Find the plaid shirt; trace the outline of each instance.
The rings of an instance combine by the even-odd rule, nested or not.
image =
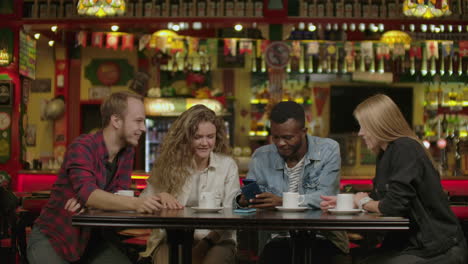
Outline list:
[[[134,148],[128,147],[119,152],[118,157],[117,171],[109,184],[107,184],[106,172],[106,168],[105,164],[109,157],[104,141],[102,131],[95,134],[91,134],[81,135],[68,147],[66,155],[58,176],[57,180],[54,184],[50,199],[43,209],[35,224],[49,239],[56,252],[67,261],[78,261],[83,254],[90,238],[90,228],[82,228],[72,226],[72,214],[64,209],[65,203],[71,198],[77,198],[81,204],[86,204],[90,195],[94,190],[99,189],[112,193],[122,189],[129,189],[131,184],[131,174],[133,167]]]

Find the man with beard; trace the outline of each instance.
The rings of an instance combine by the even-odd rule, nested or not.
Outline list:
[[[94,134],[87,134],[79,136],[69,146],[56,181],[53,186],[50,199],[35,222],[28,244],[28,259],[31,264],[53,263],[71,263],[80,260],[80,263],[131,263],[124,254],[120,252],[112,242],[112,231],[100,228],[92,228],[73,227],[71,223],[73,212],[78,211],[81,205],[104,210],[134,210],[140,213],[151,213],[162,208],[159,196],[133,197],[114,195],[119,190],[130,189],[133,165],[134,153],[140,137],[146,131],[145,122],[145,113],[142,96],[128,92],[118,92],[110,95],[101,106],[101,112],[103,129]]]
[[[274,208],[282,205],[282,198],[283,192],[298,192],[304,199],[298,199],[305,201],[299,206],[307,206],[314,209],[320,209],[321,195],[332,194],[336,195],[339,191],[339,176],[341,160],[338,143],[330,139],[316,137],[308,135],[305,125],[305,114],[303,108],[295,102],[289,101],[279,103],[273,107],[270,115],[272,144],[258,148],[254,153],[250,162],[247,179],[255,179],[262,192],[248,202],[242,194],[237,199],[238,205],[242,207],[248,206],[254,208]],[[349,251],[348,240],[345,232],[320,232],[314,241],[313,252],[314,263],[343,263],[346,259],[346,255]],[[291,263],[292,253],[288,234],[277,234],[272,240],[270,233],[267,239],[271,239],[264,249],[261,255],[261,263]]]

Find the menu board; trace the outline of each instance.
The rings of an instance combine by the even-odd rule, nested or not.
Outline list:
[[[21,75],[28,77],[35,80],[36,66],[36,42],[33,38],[26,34],[20,31],[20,55],[19,53],[20,61],[19,70]]]

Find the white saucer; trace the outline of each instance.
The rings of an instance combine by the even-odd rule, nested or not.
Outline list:
[[[333,214],[357,214],[362,212],[362,210],[360,209],[354,209],[344,210],[340,210],[333,208],[328,209],[329,212]]]
[[[206,208],[196,207],[190,207],[193,209],[198,212],[215,212],[219,211],[223,209],[223,207]]]
[[[279,211],[292,212],[297,212],[304,211],[310,208],[306,207],[302,207],[288,208],[281,206],[276,206],[275,208],[279,210]]]

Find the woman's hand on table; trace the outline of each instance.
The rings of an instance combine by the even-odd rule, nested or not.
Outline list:
[[[161,210],[163,208],[160,197],[156,195],[149,195],[147,196],[141,196],[137,198],[138,200],[136,204],[135,209],[138,213],[153,213],[153,212]]]
[[[70,198],[66,203],[64,207],[64,209],[73,214],[80,214],[84,212],[85,210],[85,208],[81,206],[77,199],[73,198]]]
[[[359,206],[359,202],[362,198],[370,196],[368,194],[368,193],[363,192],[359,192],[355,194],[354,197],[354,202],[357,208]]]
[[[326,196],[322,195],[320,196],[322,200],[320,203],[320,207],[322,211],[326,211],[331,208],[335,208],[336,206],[337,197],[335,196]]]
[[[156,195],[159,196],[161,200],[161,205],[162,203],[163,208],[170,209],[181,209],[185,207],[181,204],[179,202],[175,197],[170,194],[166,192],[163,192]]]

